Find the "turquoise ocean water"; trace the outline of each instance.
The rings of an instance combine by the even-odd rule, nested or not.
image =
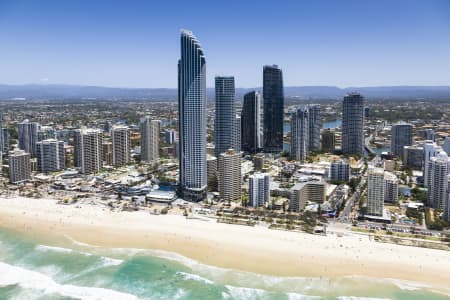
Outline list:
[[[16,232],[0,229],[0,299],[40,299],[44,300],[59,299],[341,299],[449,299],[448,295],[443,294],[421,285],[391,280],[382,280],[359,277],[348,277],[331,279],[323,278],[277,277],[219,268],[205,265],[173,253],[154,250],[126,249],[113,249],[97,247],[84,244],[67,237],[58,243],[58,247],[40,242],[39,236],[31,238]]]

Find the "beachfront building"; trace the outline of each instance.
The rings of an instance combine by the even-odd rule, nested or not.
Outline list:
[[[159,146],[160,124],[160,120],[152,120],[150,116],[146,116],[140,119],[141,144],[141,161],[148,163],[156,162],[159,158]]]
[[[269,202],[270,196],[270,175],[267,173],[256,173],[249,176],[249,205],[253,207],[263,207]]]
[[[296,183],[291,189],[289,209],[294,212],[298,212],[303,210],[308,202],[309,201],[321,204],[326,200],[326,182],[322,180],[311,179],[306,181]]]
[[[118,167],[125,165],[129,163],[131,159],[131,147],[130,132],[128,126],[118,125],[112,128],[111,132],[111,136],[113,151],[113,166]]]
[[[112,149],[112,142],[108,141],[106,141],[102,143],[102,160],[104,165],[108,166],[112,166],[112,156],[113,158]]]
[[[30,154],[22,150],[17,149],[10,152],[8,157],[9,169],[9,179],[10,183],[16,184],[24,182],[31,179],[31,169],[30,158],[31,158]]]
[[[244,95],[243,108],[241,116],[241,140],[242,150],[249,153],[254,153],[258,151],[262,147],[261,120],[261,108],[260,97],[259,92],[253,91]]]
[[[291,144],[290,155],[292,160],[304,161],[307,157],[309,152],[309,132],[310,134],[309,125],[309,117],[308,106],[302,105],[292,114],[291,119]]]
[[[241,172],[241,152],[236,152],[233,148],[228,150],[220,155],[218,171],[218,183],[219,189],[220,199],[226,201],[233,201],[240,200],[241,196],[242,175]]]
[[[430,168],[430,166],[429,162],[431,158],[436,156],[441,152],[443,152],[442,148],[433,141],[432,140],[428,140],[424,142],[423,149],[424,154],[423,165],[424,187],[428,187],[431,179],[429,175],[430,173],[429,166]]]
[[[429,159],[428,166],[428,170],[429,172],[428,177],[429,181],[428,190],[428,204],[432,207],[436,209],[444,209],[448,198],[448,186],[449,164],[449,159],[446,153],[443,151],[436,156]]]
[[[329,128],[324,130],[323,131],[321,135],[321,147],[322,151],[332,153],[335,151],[336,137],[335,131],[332,129]]]
[[[384,174],[384,170],[382,168],[370,167],[369,166],[367,184],[367,214],[374,216],[383,216],[385,188]]]
[[[391,127],[391,151],[394,155],[403,159],[404,149],[405,146],[411,146],[413,143],[413,129],[412,125],[404,122],[399,122]]]
[[[310,104],[312,105],[308,105],[308,131],[309,129],[308,136],[308,140],[309,138],[308,145],[309,149],[308,150],[313,152],[318,151],[320,151],[321,146],[320,141],[320,131],[322,126],[322,122],[320,109],[320,105],[316,104]]]
[[[284,99],[283,82],[282,71],[276,64],[271,66],[264,66],[263,71],[263,105],[264,109],[263,114],[264,130],[263,134],[264,146],[264,151],[268,153],[280,153],[283,149],[283,127],[284,105]]]
[[[103,137],[103,132],[99,129],[79,129],[74,132],[74,161],[75,167],[79,168],[81,173],[85,174],[98,173],[101,169],[103,165],[102,155]]]
[[[214,125],[215,129],[214,131],[215,145],[215,156],[220,159],[220,154],[227,151],[229,149],[236,149],[236,128],[235,97],[235,84],[234,77],[230,76],[223,77],[218,75],[215,79],[215,121]]]
[[[65,155],[64,142],[53,139],[47,139],[42,141],[37,142],[36,146],[37,170],[44,173],[53,172],[59,171],[65,168]]]
[[[216,157],[209,154],[207,154],[207,170],[208,186],[209,190],[211,190],[216,191],[218,187],[217,176],[218,166],[217,159]]]
[[[388,172],[384,172],[384,186],[385,184],[384,191],[384,202],[393,203],[397,203],[398,201],[398,181],[397,176],[396,176],[392,173]]]
[[[36,154],[36,144],[38,140],[39,123],[35,122],[31,122],[27,119],[22,122],[17,124],[18,134],[18,145],[20,149],[26,151],[24,152],[30,153],[33,158]]]
[[[206,124],[207,120],[206,109],[206,62],[204,52],[197,38],[190,31],[182,30],[181,35],[181,56],[178,63],[179,137],[179,173],[180,191],[184,200],[199,201],[205,199],[207,190],[206,136]]]
[[[356,154],[363,155],[364,151],[364,97],[357,93],[352,93],[345,96],[343,102],[343,110],[342,114],[343,118],[342,125],[342,152],[345,154]]]
[[[348,182],[350,178],[350,165],[348,161],[340,160],[336,160],[331,163],[330,168],[330,180],[335,181],[339,181]]]

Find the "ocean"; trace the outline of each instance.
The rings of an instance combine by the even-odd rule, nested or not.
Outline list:
[[[0,229],[0,299],[38,299],[42,300],[65,299],[289,299],[409,299],[450,299],[447,295],[437,292],[423,285],[388,279],[384,280],[352,276],[332,279],[328,278],[276,277],[208,266],[174,253],[156,250],[105,248],[84,244],[67,237],[51,243],[40,237],[31,237],[15,231]]]

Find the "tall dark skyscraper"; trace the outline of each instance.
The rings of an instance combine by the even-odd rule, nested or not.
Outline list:
[[[411,146],[413,143],[413,130],[412,125],[404,122],[400,122],[393,125],[391,129],[391,152],[398,157],[403,158],[404,146]]]
[[[214,130],[215,138],[215,156],[219,159],[221,153],[223,153],[230,149],[236,149],[236,124],[235,101],[235,84],[234,77],[215,77],[215,132]]]
[[[342,152],[345,154],[358,154],[362,155],[364,152],[364,97],[357,93],[351,93],[344,97],[343,105],[343,109],[342,116],[343,114],[342,131]]]
[[[207,187],[206,141],[206,62],[204,52],[199,42],[192,32],[186,30],[182,30],[181,35],[181,56],[178,63],[178,90],[179,112],[179,152],[180,166],[179,171],[180,191],[184,200],[201,201],[206,197]]]
[[[254,153],[258,151],[261,147],[261,117],[260,108],[261,110],[260,96],[258,92],[254,91],[244,94],[243,108],[241,118],[242,146],[242,150],[250,153]]]
[[[309,137],[309,144],[308,142],[309,151],[320,151],[321,147],[320,142],[320,131],[322,126],[322,122],[320,110],[320,105],[316,104],[311,104],[313,105],[308,105]]]
[[[271,66],[264,66],[263,73],[263,84],[264,114],[264,152],[275,153],[283,151],[283,123],[284,101],[282,70],[276,65]]]

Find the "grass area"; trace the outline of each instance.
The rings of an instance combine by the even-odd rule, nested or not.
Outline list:
[[[418,235],[409,233],[389,232],[388,232],[384,230],[379,230],[377,231],[369,229],[363,228],[354,227],[350,229],[352,230],[350,231],[365,233],[379,234],[403,238],[411,238],[427,240],[434,241],[442,241],[442,239],[438,237],[434,236],[430,236]]]

